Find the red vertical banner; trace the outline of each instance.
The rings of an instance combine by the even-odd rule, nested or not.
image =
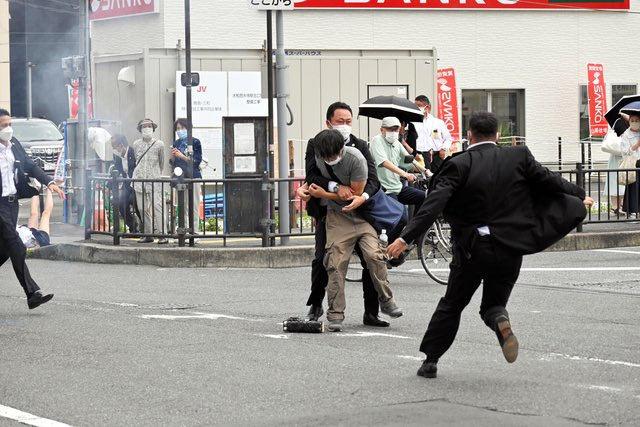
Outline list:
[[[606,86],[604,76],[604,69],[602,64],[588,64],[588,94],[589,120],[590,136],[605,136],[608,130],[608,124],[604,116],[607,110]]]
[[[77,119],[79,107],[79,85],[78,80],[72,80],[70,85],[68,85],[69,112],[70,113],[69,117],[72,119]],[[88,118],[93,119],[92,89],[89,85],[88,92],[88,103],[87,107],[88,113]]]
[[[458,141],[461,139],[460,132],[457,91],[455,72],[453,68],[446,68],[437,70],[437,92],[438,106],[437,117],[444,121],[447,128],[451,134],[454,141]]]

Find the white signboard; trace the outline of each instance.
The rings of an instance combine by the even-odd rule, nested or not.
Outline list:
[[[261,98],[261,72],[228,72],[229,101],[229,116],[249,117],[252,116],[268,116],[268,103],[267,99]]]
[[[192,103],[193,127],[222,127],[222,117],[227,115],[227,72],[199,72],[200,78],[200,85],[192,88]],[[182,71],[176,72],[176,117],[181,118],[186,118],[186,88],[181,85],[181,77]]]
[[[242,157],[234,157],[234,173],[256,173],[256,156],[244,156]]]
[[[255,146],[255,131],[253,123],[234,123],[234,154],[239,155],[255,154],[256,151]]]
[[[248,0],[250,8],[258,10],[294,10],[294,0]]]
[[[202,154],[203,160],[201,164],[201,172],[204,179],[222,179],[223,164],[222,141],[222,128],[194,128],[193,133],[194,137],[200,139],[202,146]]]

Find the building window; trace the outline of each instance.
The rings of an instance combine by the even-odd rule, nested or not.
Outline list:
[[[580,101],[579,114],[579,136],[580,140],[588,139],[590,135],[589,120],[588,94],[586,85],[581,85],[580,88],[579,103]]]
[[[612,105],[615,105],[622,97],[631,95],[635,95],[637,92],[637,85],[633,84],[628,84],[624,85],[612,85],[611,89],[612,97]]]
[[[499,121],[499,131],[501,137],[520,136],[525,136],[525,95],[524,90],[520,89],[514,90],[462,90],[462,126],[463,136],[467,133],[471,116],[474,111],[488,111],[496,114]]]

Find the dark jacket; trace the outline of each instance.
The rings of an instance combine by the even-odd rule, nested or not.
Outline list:
[[[539,164],[526,146],[500,148],[492,144],[485,144],[455,155],[446,160],[439,171],[432,179],[426,201],[401,235],[406,242],[413,242],[432,225],[441,213],[451,226],[454,244],[468,256],[477,237],[477,227],[488,225],[493,239],[517,253],[524,254],[539,252],[562,238],[582,221],[587,213],[582,201],[585,197],[585,191]]]
[[[39,191],[29,185],[30,181],[29,178],[33,178],[37,180],[45,186],[52,182],[53,178],[49,176],[39,167],[29,157],[20,143],[16,138],[12,138],[12,152],[15,158],[15,162],[14,167],[17,173],[14,175],[18,198],[30,198],[39,194]],[[0,196],[2,193],[2,181],[0,178]]]
[[[185,173],[185,177],[198,179],[203,178],[200,169],[200,165],[202,161],[202,149],[201,142],[196,138],[192,138],[193,156],[193,178],[191,175],[192,163],[178,158],[171,158],[170,162],[174,168],[179,166]],[[186,154],[186,142],[180,139],[173,142],[172,148],[176,148],[184,154]]]
[[[364,191],[372,197],[380,188],[380,184],[377,175],[375,162],[366,142],[352,135],[349,140],[345,145],[357,148],[364,156],[367,161],[368,167],[368,176]],[[331,180],[324,177],[316,164],[316,160],[314,140],[312,137],[308,142],[305,158],[305,180],[309,185],[315,184],[328,191],[328,185]],[[326,207],[321,205],[320,200],[312,197],[307,204],[307,210],[309,215],[315,218],[320,218],[326,215]]]
[[[130,146],[127,151],[127,157],[128,171],[129,172],[125,173],[123,165],[123,160],[121,157],[114,154],[113,158],[113,162],[114,166],[119,173],[120,176],[124,178],[132,178],[134,170],[136,166],[136,158],[134,149]]]

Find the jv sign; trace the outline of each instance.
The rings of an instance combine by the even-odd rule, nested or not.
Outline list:
[[[630,0],[606,0],[596,1],[574,0],[540,0],[536,1],[522,0],[295,0],[295,9],[354,9],[358,8],[367,9],[557,9],[567,10],[584,9],[630,9]]]
[[[130,16],[140,15],[159,12],[159,6],[160,0],[90,0],[90,20],[99,20]]]

